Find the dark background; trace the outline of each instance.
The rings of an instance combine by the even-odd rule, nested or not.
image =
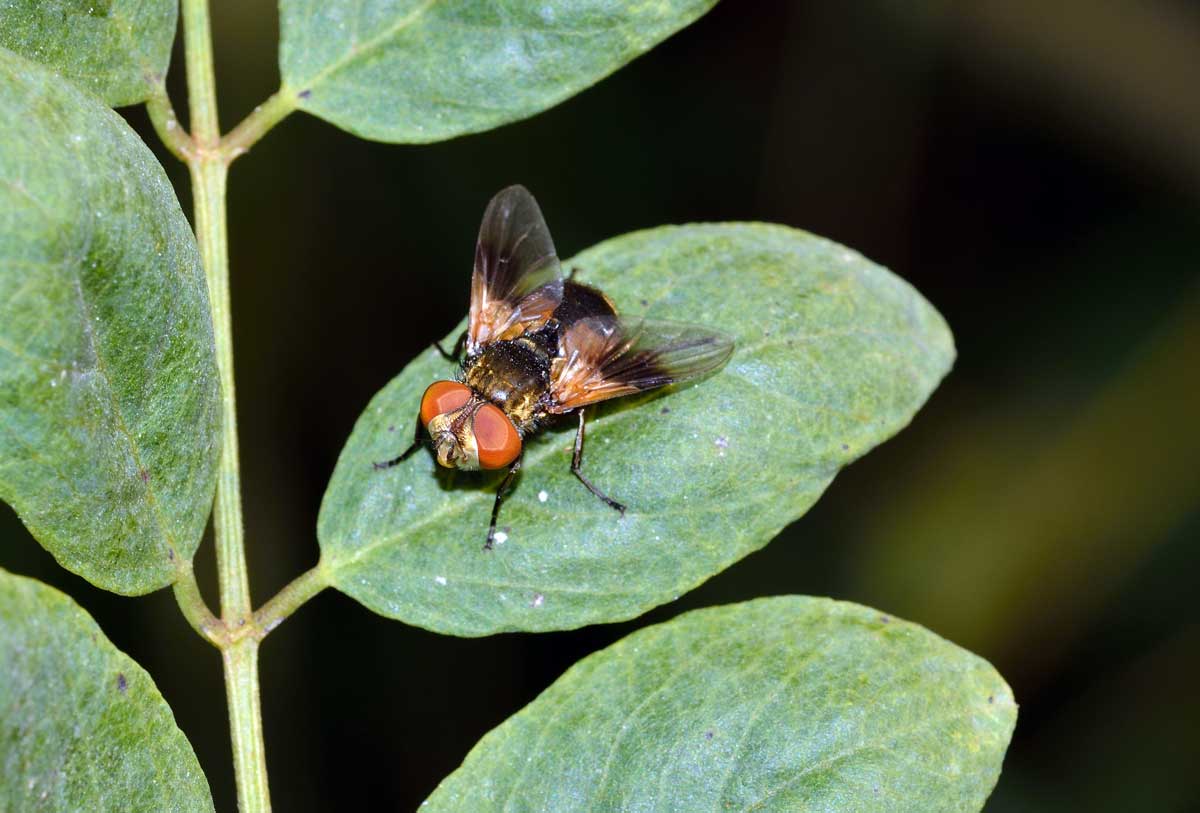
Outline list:
[[[628,624],[474,640],[444,638],[378,617],[330,589],[267,639],[261,666],[272,797],[278,811],[412,810],[485,732],[525,705],[575,661],[643,625],[697,607],[780,593],[827,595],[868,604],[918,622],[991,660],[1012,684],[1022,711],[990,811],[1200,811],[1200,627],[1194,607],[1200,551],[1200,9],[1170,0],[768,2],[727,0],[707,17],[592,89],[532,120],[434,146],[368,144],[304,114],[293,115],[233,168],[230,185],[231,251],[247,546],[258,603],[316,561],[315,516],[338,452],[369,397],[464,313],[474,236],[484,204],[499,187],[519,180],[537,194],[563,257],[630,230],[672,222],[762,219],[804,228],[852,246],[911,281],[947,316],[960,348],[956,368],[907,431],[844,471],[817,506],[770,545],[675,603]],[[0,510],[0,565],[65,589],[95,616],[109,637],[151,672],[197,751],[221,811],[236,807],[218,655],[185,625],[168,590],[135,600],[106,595],[56,566],[5,508]],[[215,3],[215,45],[223,124],[227,129],[278,86],[273,4]],[[195,560],[211,606],[217,604],[211,540]],[[182,166],[163,155],[188,210],[190,198]],[[178,58],[171,79],[177,107],[185,108]],[[127,116],[152,142],[142,109]]]

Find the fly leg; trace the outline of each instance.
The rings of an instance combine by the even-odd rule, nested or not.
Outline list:
[[[484,550],[491,550],[493,546],[498,514],[502,500],[511,487],[514,480],[521,467],[523,455],[518,457],[510,466],[508,472],[498,488],[496,493]]]
[[[422,444],[422,426],[419,413],[416,419],[414,436],[412,444],[400,455],[390,460],[382,462],[374,462],[372,465],[375,470],[383,470],[394,466],[402,462],[412,455]]]
[[[459,363],[467,336],[467,331],[463,331],[458,338],[455,344],[452,352],[445,351],[437,341],[432,342],[432,346],[447,360]]]
[[[574,452],[571,467],[572,472],[588,489],[594,495],[624,516],[626,509],[625,505],[610,498],[590,482],[582,473],[581,468],[583,445],[585,434],[585,408],[580,408],[579,413],[579,425],[574,446]]]

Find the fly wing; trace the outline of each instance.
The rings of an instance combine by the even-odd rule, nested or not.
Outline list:
[[[559,353],[552,363],[550,393],[553,401],[549,412],[561,413],[593,403],[699,377],[720,367],[731,355],[734,345],[733,339],[724,333],[696,325],[656,320],[623,320],[615,316],[599,316],[580,320],[564,331],[559,341]]]
[[[516,336],[545,322],[562,298],[562,278],[560,265],[551,236],[536,201],[525,187],[515,185],[503,189],[492,198],[485,212],[477,241],[472,279],[468,331],[468,351],[474,351],[483,345]]]

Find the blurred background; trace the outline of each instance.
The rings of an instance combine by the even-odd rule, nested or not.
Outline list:
[[[1200,539],[1200,6],[1180,0],[999,0],[842,3],[726,0],[704,19],[594,88],[531,120],[442,144],[416,148],[369,143],[296,113],[233,167],[230,188],[233,289],[247,543],[256,604],[317,561],[316,512],[340,448],[370,396],[464,314],[475,229],[489,195],[515,181],[535,191],[564,258],[610,236],[667,222],[769,220],[809,230],[849,245],[908,279],[945,314],[957,337],[958,365],[908,430],[844,471],[817,506],[770,545],[681,599],[633,622],[555,634],[448,639],[377,617],[331,589],[317,597],[264,643],[262,686],[272,792],[278,811],[413,810],[483,734],[530,701],[575,661],[641,626],[698,607],[781,593],[828,595],[871,605],[917,622],[991,660],[1012,684],[1022,711],[990,811],[1200,811],[1200,623],[1195,608]],[[56,566],[5,507],[0,508],[0,565],[70,592],[157,681],[207,771],[219,811],[236,809],[219,657],[185,625],[168,590],[134,600],[107,595]],[[221,122],[227,129],[278,87],[274,4],[214,3]],[[211,605],[217,604],[211,540],[195,560]],[[183,167],[160,150],[186,207],[191,203]],[[127,117],[155,147],[142,109],[128,109]],[[178,53],[171,96],[185,108]]]

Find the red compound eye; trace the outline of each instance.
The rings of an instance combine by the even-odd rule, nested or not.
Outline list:
[[[504,468],[511,464],[521,452],[522,440],[515,427],[507,416],[495,404],[486,404],[478,410],[475,416],[473,429],[477,447],[480,469],[495,469]]]
[[[461,408],[471,399],[472,395],[470,388],[459,382],[444,380],[435,382],[428,387],[422,398],[420,410],[420,417],[423,425],[427,426],[435,416]]]

